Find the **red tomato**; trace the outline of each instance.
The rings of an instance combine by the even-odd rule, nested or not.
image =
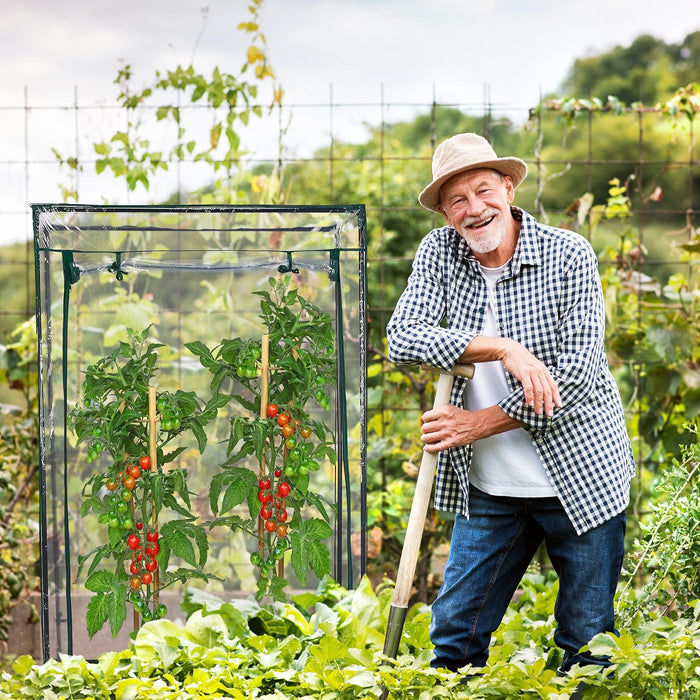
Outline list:
[[[269,490],[271,487],[271,482],[269,478],[265,478],[260,480],[259,480],[258,484],[260,489],[263,490]]]
[[[139,547],[140,543],[139,537],[133,533],[128,536],[127,540],[127,544],[130,549],[135,550]]]
[[[276,525],[274,521],[272,520],[266,520],[265,523],[265,530],[270,533],[271,533],[276,530]]]
[[[151,466],[151,460],[149,456],[145,455],[140,458],[139,465],[140,463],[140,468],[144,470],[149,470]]]
[[[130,565],[130,574],[135,575],[139,573],[141,569],[141,564],[137,561],[132,561]]]
[[[145,572],[142,576],[141,579],[144,585],[150,585],[153,579],[153,574],[149,572]]]
[[[264,520],[269,520],[272,516],[272,510],[271,510],[266,506],[264,506],[260,511],[260,517]]]
[[[269,418],[273,418],[277,415],[278,411],[278,409],[277,405],[273,403],[269,403],[266,410],[267,415]]]
[[[127,470],[129,475],[135,479],[135,480],[139,478],[141,474],[141,470],[139,466],[135,465],[131,465]]]
[[[157,531],[149,531],[147,534],[147,541],[150,542],[157,542],[159,538],[159,536]]]
[[[290,486],[288,482],[284,481],[279,484],[278,489],[278,493],[284,498],[288,496],[290,491]]]
[[[277,422],[278,426],[282,427],[288,424],[290,418],[288,414],[284,413],[281,413],[277,415]]]
[[[150,559],[146,562],[145,567],[148,572],[153,572],[157,570],[158,566],[157,561],[154,559]]]

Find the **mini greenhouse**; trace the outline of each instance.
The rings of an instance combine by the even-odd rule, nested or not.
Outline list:
[[[300,207],[278,206],[104,206],[33,204],[35,244],[40,418],[42,636],[45,659],[64,652],[93,658],[104,651],[123,648],[129,633],[152,617],[181,618],[180,605],[187,595],[250,596],[271,600],[316,587],[325,574],[352,588],[364,573],[366,559],[365,448],[366,269],[365,214],[363,206]]]

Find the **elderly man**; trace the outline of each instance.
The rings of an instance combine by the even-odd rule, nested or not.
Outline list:
[[[586,240],[576,233],[544,225],[512,204],[515,191],[528,172],[520,158],[499,157],[482,137],[470,133],[453,136],[439,145],[433,157],[433,180],[419,195],[420,205],[445,217],[447,225],[430,231],[419,245],[411,274],[387,328],[390,356],[396,363],[421,362],[448,369],[458,362],[477,363],[473,381],[456,379],[449,406],[423,414],[422,435],[425,450],[440,453],[434,507],[456,513],[444,582],[432,609],[431,638],[436,648],[432,665],[456,670],[466,665],[486,665],[490,640],[535,552],[543,541],[561,583],[555,608],[555,642],[563,650],[562,673],[576,663],[609,663],[580,650],[597,633],[615,630],[613,599],[623,559],[626,508],[634,463],[619,393],[607,364],[604,348],[604,307],[595,254]]]

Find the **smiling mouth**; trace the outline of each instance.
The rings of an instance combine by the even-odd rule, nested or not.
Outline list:
[[[492,222],[495,217],[495,215],[483,220],[467,226],[470,230],[477,230],[484,227],[488,226]]]

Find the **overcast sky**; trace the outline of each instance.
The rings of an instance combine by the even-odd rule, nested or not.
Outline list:
[[[576,57],[626,44],[643,32],[674,43],[700,27],[700,4],[695,0],[478,0],[265,0],[262,19],[273,64],[291,102],[327,101],[331,82],[334,86],[334,98],[340,101],[376,99],[383,83],[386,99],[406,101],[431,99],[434,85],[439,101],[482,101],[484,84],[490,84],[492,101],[527,107],[537,102],[540,91],[556,90]],[[0,103],[21,103],[25,84],[34,100],[61,102],[72,96],[76,84],[84,100],[114,97],[113,81],[121,58],[131,63],[137,76],[148,79],[155,69],[193,61],[203,69],[215,65],[237,70],[245,38],[235,27],[248,17],[246,0],[13,0],[4,0],[0,33]],[[205,21],[203,7],[209,7]]]
[[[294,120],[306,128],[295,132],[297,156],[327,142],[328,123],[314,124],[301,105],[329,102],[331,92],[336,103],[377,103],[382,96],[385,102],[429,104],[434,95],[438,102],[480,107],[486,94],[499,112],[526,115],[527,108],[537,104],[541,93],[556,91],[576,58],[630,43],[638,34],[649,33],[668,42],[678,42],[700,26],[700,3],[694,0],[467,0],[265,0],[261,23],[267,36],[269,52]],[[0,31],[0,107],[24,105],[26,87],[29,105],[72,105],[75,87],[81,104],[112,103],[116,96],[114,79],[123,60],[132,65],[135,88],[151,80],[156,69],[164,70],[191,62],[206,75],[214,65],[234,74],[240,67],[248,39],[236,26],[249,17],[244,0],[2,0]],[[23,135],[5,126],[0,137],[0,150],[19,148]],[[360,110],[348,132],[362,120],[378,123],[377,109]],[[339,118],[338,132],[345,127]],[[0,210],[9,206],[0,200]]]

